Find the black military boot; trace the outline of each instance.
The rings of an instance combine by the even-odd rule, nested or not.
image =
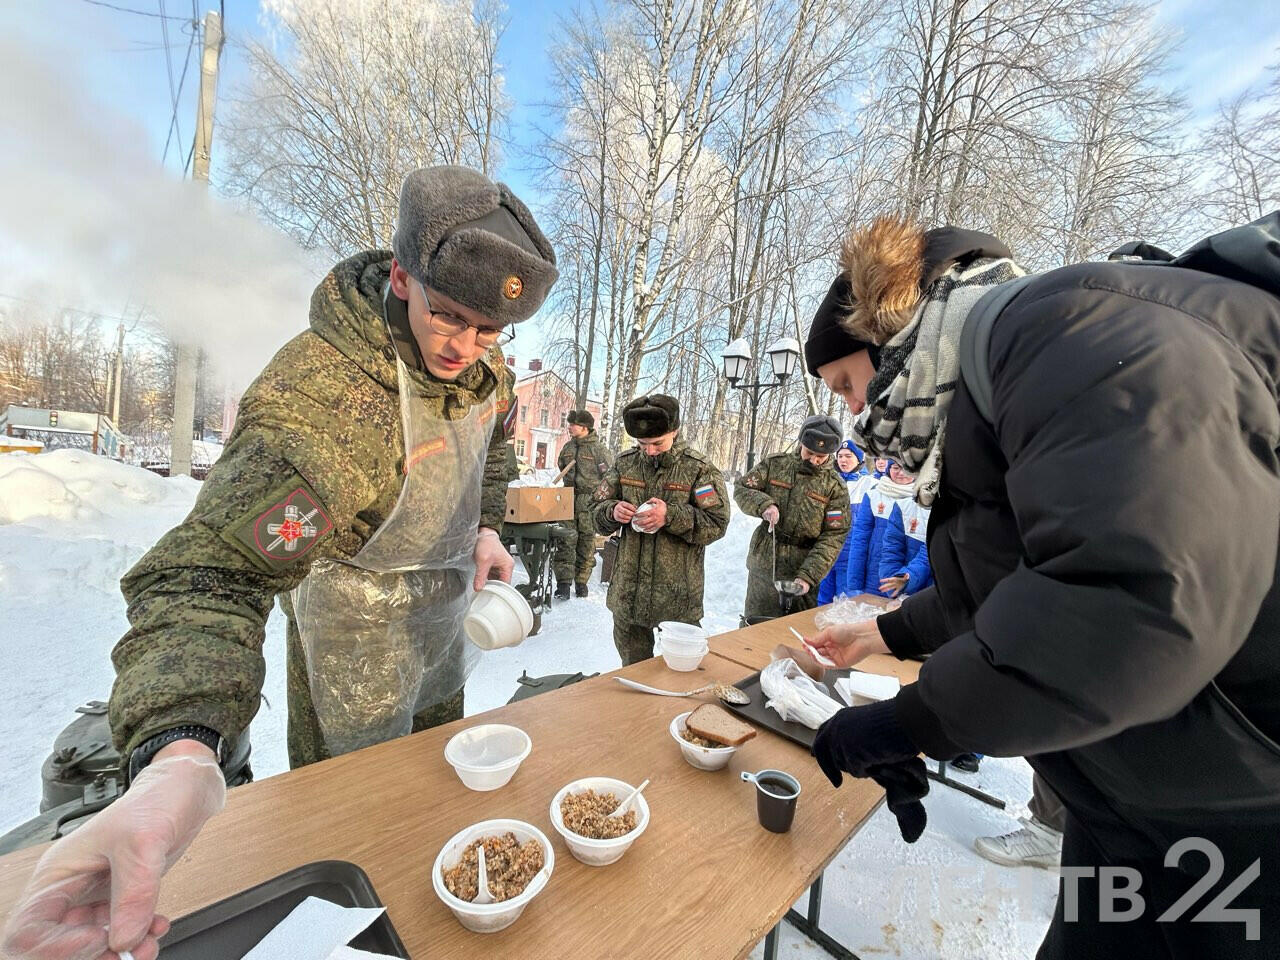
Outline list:
[[[577,583],[575,592],[577,598],[584,598],[588,596],[588,587],[586,583]]]
[[[558,582],[554,594],[554,598],[558,600],[568,600],[570,597],[570,583],[567,581]]]

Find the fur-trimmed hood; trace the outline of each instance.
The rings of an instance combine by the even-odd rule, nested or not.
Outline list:
[[[853,229],[841,246],[838,274],[812,321],[805,348],[807,370],[816,377],[818,367],[860,350],[883,345],[908,324],[927,289],[956,263],[963,266],[982,258],[1012,258],[1010,250],[996,238],[983,232],[947,227],[925,231],[908,219],[895,216],[880,216],[867,225]]]
[[[908,220],[882,215],[866,227],[853,230],[842,245],[839,262],[841,272],[848,280],[849,298],[837,322],[852,337],[881,346],[908,324],[929,286],[956,264],[963,266],[982,258],[1012,258],[1012,254],[1004,244],[990,234],[953,227],[944,227],[926,231]]]

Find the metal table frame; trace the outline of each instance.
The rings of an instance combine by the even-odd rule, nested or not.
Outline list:
[[[789,908],[783,919],[816,943],[829,955],[837,960],[859,960],[858,956],[821,929],[819,925],[823,879],[821,872],[810,888],[808,906],[806,914],[802,915],[793,908]],[[767,935],[764,942],[764,960],[777,960],[779,923]]]

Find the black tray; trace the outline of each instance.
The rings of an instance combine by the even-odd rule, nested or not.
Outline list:
[[[727,708],[737,713],[743,718],[768,729],[791,741],[811,750],[817,731],[799,723],[784,721],[776,711],[766,708],[765,704],[766,698],[760,687],[760,672],[758,671],[734,685],[752,698],[749,704],[735,705],[721,701]],[[849,676],[853,671],[849,669],[833,669],[824,671],[823,684],[832,698],[843,705],[843,701],[834,690],[834,680]]]
[[[166,960],[239,960],[298,905],[310,895],[347,907],[383,907],[366,873],[354,863],[330,859],[305,865],[174,921],[170,931],[160,942],[162,957]],[[407,959],[409,955],[385,912],[349,944],[356,948]]]

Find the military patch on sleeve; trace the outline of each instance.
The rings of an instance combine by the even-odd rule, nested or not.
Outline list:
[[[606,500],[612,498],[612,488],[606,479],[600,483],[596,489],[594,496],[599,500]]]
[[[315,492],[305,482],[298,480],[295,484],[280,489],[271,501],[260,505],[231,527],[224,536],[271,570],[283,569],[309,553],[333,528],[333,524]]]
[[[746,477],[743,480],[744,485],[753,489],[761,489],[763,486],[763,481],[757,474],[751,474]]]
[[[847,525],[845,514],[843,509],[827,509],[825,516],[825,520],[826,526],[830,529],[838,529],[843,526]]]
[[[696,487],[693,492],[695,501],[699,507],[706,508],[710,508],[718,506],[721,502],[718,494],[715,488],[714,484],[708,483]]]
[[[518,399],[513,397],[505,408],[505,416],[503,422],[504,437],[510,439],[513,435],[517,421]],[[504,401],[499,406],[501,407],[508,402]]]

